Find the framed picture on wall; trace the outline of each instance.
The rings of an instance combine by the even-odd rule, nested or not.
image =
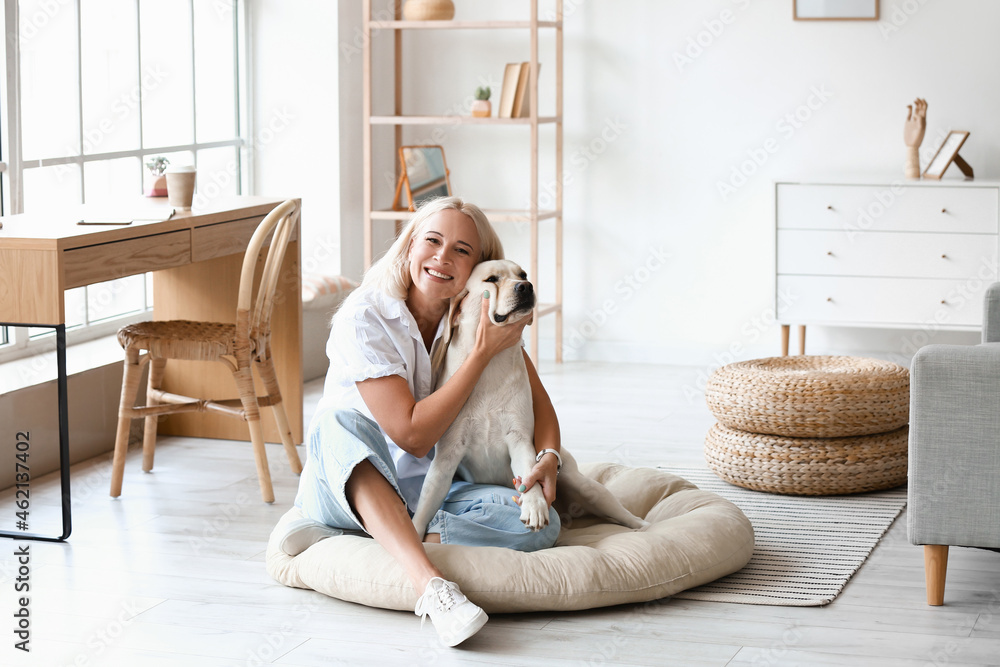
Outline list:
[[[793,19],[798,20],[879,20],[879,0],[793,0]]]

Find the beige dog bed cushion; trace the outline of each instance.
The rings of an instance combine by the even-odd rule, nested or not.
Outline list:
[[[750,560],[754,545],[753,527],[745,516],[734,504],[679,477],[651,468],[632,468],[607,463],[581,467],[583,472],[605,485],[629,510],[651,522],[647,530],[635,531],[563,508],[563,527],[556,547],[528,554],[503,548],[429,544],[425,548],[432,562],[472,600],[490,613],[575,610],[660,599],[738,571]],[[401,567],[370,537],[342,536],[322,540],[294,558],[276,548],[285,523],[301,516],[296,507],[284,515],[271,535],[266,556],[267,573],[286,586],[316,590],[333,597],[374,607],[412,611],[418,597]]]

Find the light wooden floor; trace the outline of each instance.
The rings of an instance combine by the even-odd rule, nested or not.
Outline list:
[[[248,444],[183,438],[162,438],[153,475],[139,472],[139,451],[131,452],[121,499],[109,499],[110,460],[106,456],[73,467],[74,533],[67,544],[31,543],[31,655],[13,649],[16,564],[12,554],[19,541],[0,542],[0,665],[181,665],[482,664],[529,665],[1000,665],[1000,553],[952,548],[945,607],[932,608],[925,605],[921,548],[907,544],[904,513],[835,603],[823,608],[775,607],[665,600],[649,604],[561,614],[496,615],[482,632],[459,649],[439,649],[431,626],[423,630],[413,614],[367,608],[276,584],[264,571],[263,556],[269,530],[292,502],[296,486],[278,445],[268,446],[277,500],[272,506],[261,503]],[[701,368],[572,363],[542,366],[542,377],[558,409],[566,444],[581,461],[612,460],[638,466],[702,466],[702,437],[712,422],[697,386]],[[32,511],[39,516],[57,495],[55,479],[35,480]],[[322,384],[310,383],[307,402],[313,405]]]

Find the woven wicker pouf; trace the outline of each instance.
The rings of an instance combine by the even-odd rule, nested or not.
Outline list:
[[[828,495],[861,493],[897,487],[907,480],[908,426],[887,433],[839,438],[794,438],[744,432],[716,424],[710,429],[705,441],[705,454],[708,465],[719,477],[733,484],[753,490],[792,495]]]
[[[800,437],[839,437],[889,432],[908,424],[909,390],[909,373],[906,367],[876,359],[843,356],[791,356],[767,358],[729,364],[716,370],[708,381],[705,394],[709,408],[721,423],[731,428],[756,433]]]
[[[768,358],[730,364],[715,371],[706,386],[706,401],[719,422],[707,434],[705,446],[706,462],[722,479],[745,488],[782,494],[819,495],[860,493],[895,487],[906,481],[909,393],[909,371],[903,366],[875,359],[842,356],[796,356]]]

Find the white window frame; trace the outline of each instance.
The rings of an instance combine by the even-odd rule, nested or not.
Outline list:
[[[138,156],[141,170],[143,159],[147,155],[191,151],[197,160],[198,150],[233,147],[236,155],[237,171],[236,185],[238,193],[252,192],[252,176],[253,142],[248,140],[251,125],[249,97],[250,74],[250,20],[247,0],[232,0],[234,43],[235,137],[225,141],[197,142],[197,67],[194,55],[195,39],[194,3],[201,0],[188,0],[191,9],[192,115],[194,143],[168,146],[145,146],[142,131],[142,104],[138,104],[140,129],[137,149],[88,154],[81,149],[80,155],[25,161],[22,156],[21,122],[19,0],[4,0],[3,24],[5,39],[5,62],[0,83],[0,200],[3,215],[24,213],[23,173],[28,169],[64,165],[78,165],[81,196],[86,204],[85,163]],[[67,346],[110,335],[126,324],[150,319],[152,312],[147,280],[142,310],[92,323],[87,320],[89,308],[85,308],[85,324],[67,328]],[[38,337],[30,336],[28,327],[0,327],[0,363],[34,354],[40,338],[50,338],[51,334]],[[79,118],[83,118],[83,84],[79,66],[82,61],[82,40],[77,40],[78,76],[81,80],[78,91]],[[138,51],[138,95],[142,95],[141,79],[142,75],[141,38],[136,39]],[[134,0],[136,7],[136,32],[141,28],[141,0]],[[78,35],[80,31],[80,0],[68,0],[75,5]],[[84,144],[84,127],[81,119],[78,137],[81,148]],[[219,0],[213,0],[213,6],[220,7]]]

